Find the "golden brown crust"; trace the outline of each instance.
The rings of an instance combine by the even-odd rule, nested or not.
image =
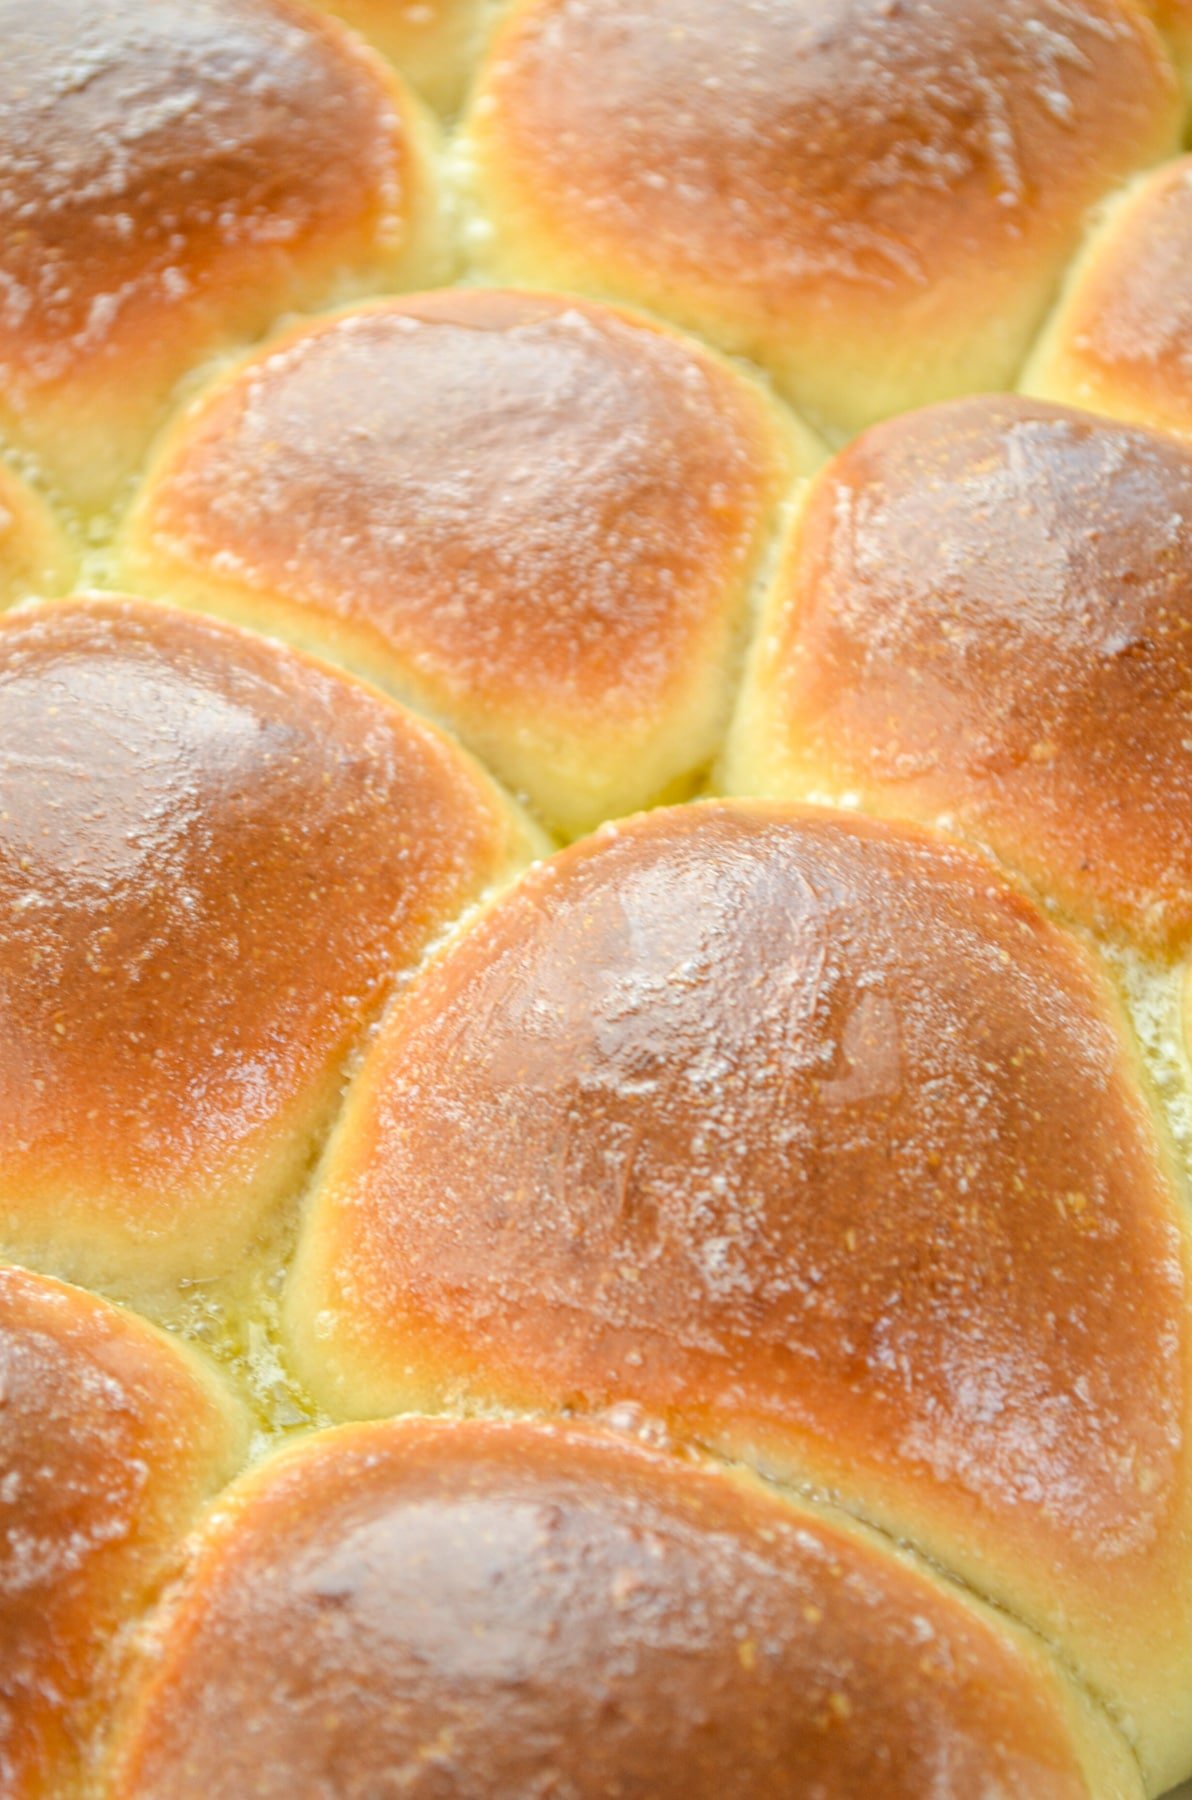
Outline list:
[[[425,251],[430,179],[411,104],[381,63],[334,24],[283,0],[0,0],[0,386],[3,425],[80,504],[103,505],[141,452],[178,379],[206,355],[257,334],[281,312],[393,280]]]
[[[103,1723],[109,1698],[104,1685],[115,1637],[148,1599],[167,1557],[209,1493],[233,1473],[243,1451],[242,1422],[203,1368],[151,1328],[103,1301],[22,1270],[0,1266],[0,1789],[8,1800],[63,1800],[74,1793],[92,1734]]]
[[[854,794],[872,810],[930,821],[945,816],[951,829],[988,845],[1077,918],[1160,949],[1178,949],[1192,929],[1192,452],[1165,436],[1008,396],[962,402],[891,422],[865,435],[828,467],[809,496],[762,632],[754,672],[740,700],[727,778],[735,791],[801,796]]]
[[[1192,156],[1168,164],[1122,197],[1090,240],[1062,300],[1030,364],[1023,385],[1027,392],[1192,437]]]
[[[478,59],[486,26],[500,0],[315,0],[316,4],[338,16],[374,44],[441,111],[452,112],[460,105]]]
[[[411,989],[389,1019],[334,1138],[308,1217],[288,1304],[291,1335],[307,1379],[340,1417],[449,1401],[595,1409],[634,1400],[680,1433],[821,1481],[1056,1634],[1150,1725],[1166,1716],[1176,1670],[1192,1668],[1185,1426],[1189,1403],[1187,1293],[1173,1193],[1104,988],[1089,959],[976,856],[910,830],[761,803],[660,811],[557,856],[522,882]]]
[[[578,833],[611,813],[632,810],[711,760],[723,732],[750,583],[797,444],[807,469],[815,451],[784,428],[760,390],[697,346],[635,318],[566,298],[473,290],[383,304],[300,330],[246,368],[168,440],[131,525],[123,563],[130,582],[263,624],[345,659],[453,725],[513,787],[527,792],[553,825]]]
[[[10,1247],[92,1280],[167,1279],[232,1264],[268,1204],[297,1174],[338,1092],[342,1063],[396,980],[438,932],[525,848],[520,828],[489,781],[439,734],[338,673],[235,629],[139,602],[102,597],[8,615],[0,624],[0,1239]]]
[[[487,1799],[681,1793],[695,1800],[743,1797],[916,1800],[929,1793],[1014,1795],[1016,1800],[1086,1800],[1085,1771],[1055,1703],[1059,1683],[1023,1644],[876,1544],[746,1484],[612,1437],[536,1426],[409,1421],[330,1433],[252,1477],[229,1502],[155,1644],[146,1691],[133,1724],[112,1800],[187,1800],[251,1792],[261,1800],[336,1794]]]
[[[813,421],[847,432],[897,409],[1012,381],[1081,233],[1086,208],[1132,173],[1176,151],[1180,116],[1178,82],[1151,23],[1127,0],[754,0],[744,15],[735,0],[678,0],[662,9],[636,0],[516,0],[481,79],[469,134],[481,195],[496,226],[489,260],[502,275],[583,286],[641,301],[772,367]]]

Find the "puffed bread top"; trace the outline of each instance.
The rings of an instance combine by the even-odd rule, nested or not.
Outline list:
[[[490,780],[449,741],[346,676],[234,628],[143,603],[98,596],[8,615],[0,628],[0,1246],[73,1277],[130,1288],[207,1275],[234,1264],[270,1207],[291,1192],[340,1093],[344,1062],[397,980],[463,909],[528,855],[537,842]]]
[[[1192,1771],[1192,776],[1192,446],[1182,414],[1191,0],[0,0],[0,1800],[722,1800],[1151,1800]]]
[[[442,273],[427,124],[396,76],[339,27],[289,0],[0,0],[0,426],[65,499],[85,509],[104,508],[117,496],[184,376],[203,358],[250,340],[280,314],[389,285],[416,285]]]
[[[568,297],[467,290],[397,301],[297,330],[250,363],[166,437],[122,542],[121,574],[133,586],[265,627],[343,660],[449,725],[556,829],[571,836],[691,781],[710,761],[723,736],[754,582],[789,483],[823,460],[809,433],[782,417],[758,385],[677,333]]]
[[[966,400],[890,421],[855,440],[812,484],[783,558],[739,703],[724,776],[730,791],[850,802],[882,814],[940,824],[990,849],[1079,921],[1168,956],[1183,953],[1192,930],[1192,449],[1172,438],[1033,401],[1004,396]]]
[[[467,151],[489,234],[476,244],[481,263],[502,278],[574,286],[643,303],[768,366],[816,426],[845,433],[902,408],[1012,382],[1080,237],[1086,209],[1126,177],[1177,151],[1183,100],[1161,38],[1131,0],[740,0],[666,0],[513,0],[501,23],[469,116]]]
[[[176,1548],[205,1500],[234,1475],[245,1454],[247,1433],[237,1405],[193,1352],[104,1301],[35,1274],[0,1265],[0,1789],[6,1800],[68,1800],[87,1790],[88,1728],[102,1721],[114,1703],[120,1634],[156,1594]]]
[[[1192,1394],[1186,1248],[1167,1156],[1141,1098],[1116,1006],[1092,959],[980,859],[925,833],[774,805],[718,803],[656,812],[577,845],[526,876],[395,1006],[343,1114],[314,1187],[287,1300],[288,1327],[303,1376],[334,1416],[492,1404],[590,1413],[632,1401],[677,1433],[792,1479],[812,1479],[1034,1623],[1137,1725],[1150,1766],[1176,1773],[1192,1752],[1192,1493],[1186,1437]]]
[[[189,1572],[148,1644],[146,1687],[122,1733],[112,1800],[207,1800],[210,1795],[286,1800],[296,1792],[425,1800],[566,1796],[571,1800],[681,1792],[692,1800],[922,1799],[926,1794],[1002,1795],[1043,1800],[1138,1800],[1138,1776],[1122,1746],[1028,1640],[844,1522],[792,1507],[757,1485],[608,1435],[534,1424],[409,1420],[324,1433],[255,1472],[230,1493],[193,1550]]]

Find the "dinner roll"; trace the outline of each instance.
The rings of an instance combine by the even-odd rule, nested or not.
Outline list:
[[[43,499],[0,461],[0,608],[32,595],[56,595],[70,585],[75,572],[75,556],[65,536]]]
[[[394,74],[337,24],[283,0],[0,0],[0,433],[40,464],[47,480],[82,509],[107,508],[137,461],[184,375],[206,356],[259,335],[279,314],[365,291],[432,280],[442,264],[428,123]]]
[[[768,366],[815,424],[845,434],[897,410],[985,387],[1011,386],[1078,240],[1087,208],[1127,177],[1177,150],[1182,111],[1178,80],[1151,21],[1125,0],[739,0],[513,0],[483,71],[471,112],[466,156],[490,236],[479,244],[485,267],[505,278],[583,287],[647,304]]]
[[[1124,1747],[1032,1641],[850,1525],[782,1502],[756,1485],[608,1436],[534,1425],[410,1420],[327,1433],[256,1472],[229,1495],[151,1645],[144,1691],[127,1728],[112,1800],[207,1800],[207,1796],[468,1796],[468,1800],[682,1794],[693,1800],[921,1799],[928,1794],[1075,1800],[1142,1794]]]
[[[133,1616],[150,1601],[178,1538],[188,1529],[204,1498],[234,1474],[244,1450],[244,1420],[196,1355],[111,1304],[24,1270],[0,1266],[0,1790],[7,1800],[71,1800],[83,1791],[95,1732],[107,1721],[115,1640]]]
[[[231,1267],[272,1204],[295,1187],[339,1098],[344,1063],[400,974],[416,964],[429,940],[528,849],[527,834],[488,779],[440,735],[345,676],[235,629],[141,602],[99,597],[8,614],[0,623],[0,1237],[0,1248],[94,1285],[150,1287]]]
[[[0,1800],[1178,1800],[1192,1797],[1192,293],[1192,0],[0,0]]]
[[[462,100],[476,64],[487,27],[499,0],[314,0],[325,10],[331,11],[369,39],[440,111],[454,113]]]
[[[959,402],[878,426],[843,453],[817,479],[793,534],[739,705],[727,766],[727,786],[736,792],[857,800],[870,811],[941,822],[993,849],[1078,920],[1167,954],[1182,949],[1192,929],[1192,452],[1168,437],[1011,396]]]
[[[446,721],[557,829],[576,834],[691,777],[715,755],[727,722],[748,598],[778,501],[794,474],[819,460],[809,436],[781,420],[761,389],[695,345],[634,318],[564,298],[472,290],[391,302],[300,329],[250,363],[167,436],[127,535],[121,574],[131,586],[229,614],[328,652]]]
[[[1022,385],[1029,393],[1192,436],[1192,156],[1168,164],[1127,190],[1092,235],[1030,364]]]
[[[1174,1778],[1192,1763],[1192,1488],[1188,1474],[1189,1314],[1180,1212],[1113,1000],[1091,957],[971,852],[907,828],[770,804],[712,804],[659,811],[596,836],[533,871],[401,997],[350,1095],[315,1186],[287,1300],[288,1332],[303,1376],[333,1415],[498,1405],[592,1412],[631,1400],[672,1430],[792,1480],[812,1480],[1052,1637],[1130,1726],[1150,1776]]]

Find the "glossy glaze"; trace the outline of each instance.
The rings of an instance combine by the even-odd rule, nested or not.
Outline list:
[[[62,1800],[76,1792],[82,1747],[111,1704],[105,1681],[113,1666],[116,1636],[147,1602],[179,1540],[210,1493],[233,1474],[244,1449],[242,1426],[230,1401],[191,1357],[137,1319],[90,1295],[14,1268],[0,1266],[0,1789],[8,1800]]]
[[[261,639],[149,604],[99,598],[10,615],[0,625],[0,1128],[0,1231],[5,1241],[100,1280],[142,1261],[161,1276],[228,1264],[276,1188],[296,1174],[338,1085],[342,1060],[431,936],[509,864],[521,840],[495,788],[445,740],[360,685]]]
[[[751,1487],[612,1438],[533,1426],[412,1421],[333,1433],[247,1482],[199,1553],[156,1652],[113,1800],[177,1800],[249,1792],[263,1800],[300,1795],[541,1800],[672,1794],[830,1800],[921,1800],[926,1793],[1013,1794],[1017,1800],[1085,1800],[1085,1779],[1053,1705],[1057,1685],[1029,1651],[881,1549]]]
[[[2,0],[0,24],[0,381],[5,427],[79,498],[105,499],[116,471],[143,448],[146,426],[187,368],[225,343],[261,330],[279,314],[396,266],[425,182],[410,148],[397,91],[375,65],[307,8],[276,0]],[[101,397],[107,400],[109,443],[91,446],[98,467],[77,461],[69,421]]]
[[[967,401],[891,422],[864,436],[828,468],[810,498],[780,580],[753,686],[742,695],[732,782],[754,792],[856,794],[884,813],[930,820],[945,815],[954,829],[986,844],[1083,921],[1169,952],[1180,950],[1192,928],[1192,451],[1171,438],[1007,396]]]
[[[1155,31],[1124,0],[845,0],[681,0],[662,9],[636,0],[521,0],[499,33],[472,122],[482,193],[496,211],[498,268],[556,264],[584,281],[638,298],[774,365],[815,419],[851,431],[887,411],[974,388],[1009,384],[1081,233],[1086,207],[1133,171],[1177,148],[1179,88]]]
[[[789,478],[785,440],[761,393],[691,344],[604,309],[547,297],[466,291],[394,303],[307,330],[250,366],[168,445],[132,527],[128,561],[133,577],[253,617],[348,657],[457,725],[514,785],[526,788],[571,830],[597,823],[618,780],[618,811],[631,808],[711,757],[723,727],[746,593],[772,507]]]
[[[534,872],[411,991],[390,1019],[334,1138],[306,1224],[288,1307],[293,1341],[316,1391],[341,1414],[484,1400],[594,1411],[632,1401],[679,1432],[823,1481],[1062,1633],[1080,1619],[1080,1655],[1143,1660],[1142,1699],[1162,1703],[1148,1635],[1125,1629],[1150,1596],[1187,1647],[1187,1298],[1175,1202],[1106,992],[1090,960],[977,857],[912,831],[779,807],[716,804],[654,813],[565,853]]]

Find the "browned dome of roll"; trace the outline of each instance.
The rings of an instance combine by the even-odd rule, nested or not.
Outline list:
[[[1192,156],[1170,163],[1129,189],[1108,213],[1081,256],[1060,304],[1028,366],[1023,384],[1027,392],[1192,437]]]
[[[501,277],[581,286],[645,303],[764,363],[815,423],[845,433],[895,411],[977,389],[1011,385],[1079,238],[1087,208],[1130,175],[1177,151],[1182,110],[1178,80],[1153,24],[1127,0],[704,0],[514,0],[481,77],[469,124],[468,155],[492,232],[480,252]]]
[[[1078,1800],[1141,1793],[1126,1754],[1029,1642],[864,1536],[743,1482],[609,1436],[532,1425],[406,1421],[327,1433],[251,1476],[228,1500],[159,1631],[113,1784],[113,1800],[194,1800],[251,1793],[258,1800],[313,1800],[316,1795],[519,1797],[685,1794],[691,1800],[923,1799],[926,1794],[1012,1794],[1016,1800]]]
[[[244,1449],[243,1422],[214,1379],[190,1353],[111,1304],[23,1270],[0,1266],[0,1790],[7,1800],[65,1800],[79,1791],[93,1737],[107,1718],[117,1634],[152,1596],[167,1560],[208,1494],[233,1474]]]
[[[906,828],[759,803],[658,811],[561,854],[530,874],[405,994],[389,1018],[336,1130],[307,1217],[287,1306],[291,1340],[314,1392],[340,1417],[452,1402],[597,1409],[634,1400],[674,1429],[791,1476],[809,1474],[1062,1640],[1100,1687],[1127,1702],[1152,1763],[1173,1776],[1192,1760],[1192,1724],[1182,1700],[1192,1675],[1187,1286],[1176,1203],[1111,998],[1090,957],[971,853]]]
[[[301,329],[245,368],[167,438],[130,526],[122,566],[130,584],[206,606],[323,648],[451,723],[511,786],[527,793],[551,823],[572,834],[642,805],[710,761],[724,733],[751,583],[797,450],[802,471],[819,459],[809,438],[782,422],[759,388],[697,346],[641,320],[566,298],[467,290],[387,303]]]
[[[477,62],[487,26],[501,0],[314,0],[315,4],[337,15],[384,53],[439,110],[452,113],[461,103]]]
[[[427,127],[395,75],[341,27],[285,0],[0,0],[0,430],[41,463],[48,478],[84,508],[108,505],[141,454],[181,377],[212,352],[256,336],[280,313],[379,287],[423,283],[438,265]]]
[[[962,402],[890,422],[863,437],[828,466],[810,493],[759,635],[758,655],[740,701],[728,769],[730,789],[795,797],[852,796],[878,812],[935,821],[987,845],[1080,920],[1161,949],[1179,949],[1192,931],[1192,452],[1170,437],[1007,396]]]
[[[297,1180],[339,1094],[343,1063],[401,971],[415,963],[429,940],[525,849],[521,827],[489,780],[440,735],[345,676],[245,633],[150,604],[102,597],[14,613],[0,622],[0,1202],[0,1244],[97,1285],[205,1274],[235,1262],[270,1202]]]

